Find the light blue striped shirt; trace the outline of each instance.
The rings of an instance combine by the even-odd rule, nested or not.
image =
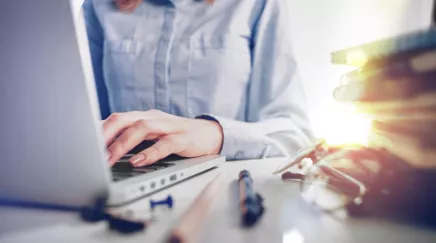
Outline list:
[[[103,119],[113,112],[156,109],[180,116],[193,118],[199,115],[207,114],[214,118],[221,124],[224,134],[224,140],[221,154],[230,159],[245,159],[289,155],[309,143],[312,138],[310,126],[306,115],[305,98],[301,82],[298,78],[290,39],[286,0],[217,0],[211,5],[203,0],[144,0],[133,13],[124,13],[116,8],[113,0],[88,0],[83,4],[96,82]]]

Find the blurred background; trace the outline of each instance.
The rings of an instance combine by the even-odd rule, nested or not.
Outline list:
[[[334,101],[332,94],[334,87],[339,84],[340,75],[352,69],[346,66],[330,65],[330,53],[336,50],[386,37],[429,27],[431,22],[432,0],[286,0],[288,2],[294,50],[302,79],[304,84],[308,102],[309,113],[316,136],[326,138],[329,143],[340,144],[349,142],[356,143],[366,143],[370,121],[364,118],[352,114],[352,108]]]
[[[335,102],[332,96],[333,89],[339,82],[340,76],[351,69],[347,66],[341,67],[330,64],[330,53],[336,50],[386,37],[429,27],[431,22],[432,0],[283,0],[288,2],[290,20],[294,49],[301,77],[303,81],[308,102],[308,110],[316,137],[325,137],[330,144],[355,143],[366,143],[367,135],[370,124],[369,120],[354,114],[351,107]],[[84,0],[76,0],[78,10]]]

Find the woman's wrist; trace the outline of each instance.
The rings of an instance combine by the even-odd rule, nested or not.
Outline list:
[[[197,116],[195,119],[203,120],[209,124],[211,129],[211,133],[217,135],[212,137],[213,148],[211,150],[211,154],[220,154],[223,146],[224,136],[223,129],[219,121],[212,116],[204,114],[203,115]],[[205,134],[205,136],[211,135],[209,134]]]

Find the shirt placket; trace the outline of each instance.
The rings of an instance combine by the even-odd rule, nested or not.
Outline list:
[[[175,18],[175,11],[174,7],[170,7],[165,10],[164,17],[164,22],[162,28],[162,34],[159,40],[155,61],[155,105],[156,109],[166,112],[170,113],[169,82],[169,67],[170,51],[172,43],[173,33],[173,29]]]

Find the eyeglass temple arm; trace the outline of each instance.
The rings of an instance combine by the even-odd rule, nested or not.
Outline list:
[[[360,181],[350,176],[345,173],[330,166],[324,165],[320,165],[331,171],[334,173],[339,174],[337,175],[341,176],[351,182],[357,185],[359,189],[359,197],[362,197],[366,192],[366,186]]]

